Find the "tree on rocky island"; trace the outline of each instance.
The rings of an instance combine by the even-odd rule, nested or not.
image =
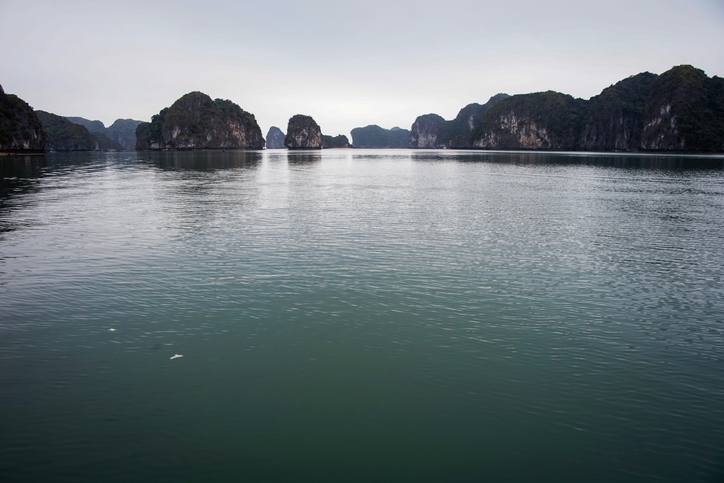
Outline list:
[[[321,127],[316,123],[312,117],[304,115],[298,114],[289,119],[286,137],[284,144],[288,149],[321,149],[323,144],[322,139]]]
[[[254,115],[243,110],[236,104],[228,100],[217,99],[213,100],[206,94],[199,92],[191,92],[178,99],[171,107],[163,109],[158,114],[153,116],[151,123],[142,123],[136,129],[136,150],[147,150],[175,149],[182,150],[207,149],[263,149],[265,143]]]

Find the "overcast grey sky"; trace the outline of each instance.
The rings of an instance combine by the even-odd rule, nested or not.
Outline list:
[[[0,83],[6,92],[18,95],[35,108],[63,115],[99,119],[109,126],[117,117],[146,120],[187,92],[199,90],[215,98],[228,98],[256,116],[264,135],[272,124],[286,130],[287,119],[297,113],[312,115],[327,135],[348,134],[352,128],[371,124],[409,128],[417,115],[435,112],[450,120],[466,103],[483,102],[500,91],[511,94],[555,90],[587,99],[618,80],[645,71],[661,73],[676,65],[691,64],[713,75],[724,76],[724,0],[546,0],[473,1],[469,0],[367,0],[363,2],[266,0],[151,1],[0,0]]]

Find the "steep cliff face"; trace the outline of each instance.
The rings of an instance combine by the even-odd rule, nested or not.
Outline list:
[[[606,151],[678,151],[711,152],[724,150],[724,79],[717,77],[709,78],[703,71],[684,64],[659,75],[644,73],[626,79],[606,89],[588,101],[553,92],[519,95],[504,100],[489,109],[473,132],[473,147],[497,149],[550,149]]]
[[[621,81],[603,90],[601,94],[590,99],[582,124],[578,148],[583,150],[600,151],[632,151],[640,149],[646,107],[652,86],[656,79],[657,75],[646,72]]]
[[[432,149],[440,147],[438,141],[438,135],[441,127],[445,122],[444,118],[433,113],[417,117],[411,128],[408,147],[413,148],[425,148]]]
[[[117,119],[114,123],[105,130],[104,134],[114,141],[120,144],[124,149],[129,150],[135,149],[136,143],[136,128],[143,122],[138,120],[128,119]]]
[[[351,132],[354,148],[378,149],[401,148],[406,148],[409,140],[410,131],[396,127],[390,129],[386,129],[376,125],[369,125],[365,127],[353,128]]]
[[[724,79],[717,77],[710,78],[701,70],[688,65],[681,65],[662,74],[653,82],[646,108],[641,144],[643,150],[671,150],[714,151],[724,149]]]
[[[285,135],[281,130],[281,129],[273,125],[269,130],[266,137],[266,145],[267,149],[281,149],[285,147],[284,145]]]
[[[501,93],[490,98],[485,104],[471,103],[461,109],[455,119],[447,122],[439,116],[432,114],[418,117],[412,127],[409,144],[410,148],[446,148],[463,149],[472,147],[471,133],[487,111],[494,105],[510,96]]]
[[[321,129],[312,117],[298,114],[290,118],[284,144],[288,149],[321,149],[323,143]]]
[[[218,99],[212,100],[208,95],[198,92],[193,92],[183,96],[169,108],[164,109],[152,118],[151,123],[142,123],[136,129],[136,149],[141,150],[174,149],[188,150],[199,149],[263,149],[264,141],[259,127],[253,115],[243,110],[231,101]]]
[[[503,100],[491,107],[484,116],[472,134],[473,146],[479,148],[506,149],[575,149],[577,137],[576,122],[585,109],[585,101],[560,93],[549,91],[547,92],[513,96]]]
[[[6,94],[0,85],[0,152],[42,152],[48,148],[48,138],[37,115],[29,105],[19,98],[11,94]]]

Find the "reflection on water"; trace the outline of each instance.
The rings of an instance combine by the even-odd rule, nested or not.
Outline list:
[[[411,156],[413,160],[422,161],[440,161],[453,160],[465,162],[486,162],[519,165],[584,165],[623,168],[672,169],[715,169],[724,168],[724,155],[677,155],[645,154],[574,152],[538,152],[522,151],[518,152],[504,151],[477,151],[413,150]]]
[[[321,161],[322,157],[321,151],[317,150],[311,150],[307,151],[303,150],[291,150],[286,153],[287,160],[290,165],[304,165],[317,163]]]
[[[254,168],[261,162],[263,155],[261,151],[246,151],[242,150],[216,151],[178,151],[144,152],[137,153],[139,162],[157,166],[163,169],[176,169],[206,171],[239,168]]]
[[[724,443],[722,368],[724,348],[723,169],[686,169],[686,160],[717,164],[722,157],[703,157],[383,150],[103,153],[3,159],[2,227],[12,227],[0,237],[0,481],[47,481],[437,481],[720,481]]]

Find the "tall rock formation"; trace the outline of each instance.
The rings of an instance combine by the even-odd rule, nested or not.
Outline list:
[[[431,113],[417,117],[411,128],[408,146],[412,148],[436,148],[440,147],[438,141],[438,136],[440,128],[445,122],[444,118],[436,114]]]
[[[48,138],[37,115],[26,102],[14,95],[5,93],[0,85],[0,152],[42,152],[48,148]]]
[[[487,149],[535,149],[621,151],[724,152],[724,79],[717,77],[709,78],[704,72],[689,65],[675,67],[659,76],[646,72],[618,82],[587,101],[552,91],[541,93],[518,95],[505,99],[488,110],[472,133],[472,146]]]
[[[243,110],[231,101],[219,99],[212,100],[209,96],[200,92],[192,92],[181,97],[170,107],[162,110],[152,118],[151,123],[141,123],[136,129],[136,150],[178,149],[182,150],[205,149],[264,149],[264,140],[254,115]]]
[[[298,114],[289,119],[287,132],[284,144],[288,149],[322,149],[322,136],[321,129],[312,117],[304,115]]]
[[[715,76],[711,79],[701,70],[688,65],[683,65],[674,68],[660,75],[653,83],[647,104],[641,143],[641,148],[645,150],[672,150],[679,149],[695,151],[724,151],[724,79]]]
[[[117,119],[111,126],[107,127],[104,134],[114,141],[120,144],[127,150],[134,150],[136,145],[136,128],[143,122],[138,120],[128,119]]]
[[[365,127],[354,128],[351,132],[354,148],[361,148],[384,149],[393,148],[406,148],[410,137],[410,131],[396,127],[389,129],[385,129],[377,125],[369,125]]]
[[[285,134],[281,130],[281,129],[275,126],[271,126],[269,130],[266,137],[266,145],[267,149],[280,149],[284,148]]]
[[[447,121],[435,114],[430,114],[418,117],[412,127],[409,142],[409,148],[444,148],[463,149],[472,147],[471,133],[487,111],[494,105],[509,96],[503,92],[490,98],[485,104],[471,103],[461,109],[455,119]]]
[[[585,110],[586,101],[567,95],[551,91],[546,92],[513,96],[502,101],[491,107],[473,132],[473,147],[494,146],[499,149],[545,149],[566,150],[573,149],[576,144],[578,133],[576,122]]]
[[[657,78],[655,74],[646,72],[625,79],[603,90],[600,95],[591,98],[583,120],[577,147],[584,150],[597,151],[607,150],[626,151],[632,151],[640,148],[646,107],[651,88]]]

